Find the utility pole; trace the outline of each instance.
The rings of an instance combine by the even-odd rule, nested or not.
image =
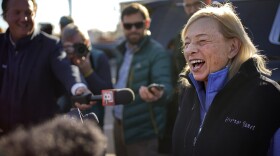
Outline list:
[[[69,12],[69,16],[72,17],[72,0],[68,0]]]

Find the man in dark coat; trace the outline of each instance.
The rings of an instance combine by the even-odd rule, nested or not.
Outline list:
[[[86,86],[82,83],[80,83],[79,73],[71,67],[70,63],[66,58],[64,53],[57,39],[53,38],[35,30],[34,21],[37,8],[36,0],[3,0],[2,3],[3,16],[9,27],[5,33],[0,35],[0,62],[1,66],[0,71],[0,135],[7,132],[20,125],[28,125],[40,122],[49,118],[58,113],[59,109],[56,100],[60,93],[65,90],[73,95],[89,92]],[[91,106],[77,104],[77,108],[86,109]],[[61,89],[63,85],[65,87]]]

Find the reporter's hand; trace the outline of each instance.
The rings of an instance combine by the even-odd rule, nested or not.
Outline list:
[[[97,103],[95,102],[97,101],[89,101],[91,102],[87,104],[83,104],[76,102],[75,101],[75,106],[81,110],[86,110],[90,108]],[[77,89],[75,95],[82,95],[84,93],[91,93],[90,90],[89,90],[85,87],[80,87],[78,88]]]
[[[83,111],[84,110],[90,109],[92,106],[96,104],[96,102],[94,101],[92,101],[88,104],[81,104],[77,102],[75,104],[76,107]]]
[[[164,90],[158,90],[154,87],[152,87],[151,92],[147,89],[149,88],[145,86],[141,86],[139,90],[139,94],[142,100],[143,100],[147,102],[153,102],[159,100],[162,96],[164,92]]]

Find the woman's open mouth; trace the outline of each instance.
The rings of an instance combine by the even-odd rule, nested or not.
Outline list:
[[[196,59],[195,60],[191,60],[190,62],[190,66],[192,70],[192,71],[196,71],[200,69],[203,65],[205,62],[204,60]]]

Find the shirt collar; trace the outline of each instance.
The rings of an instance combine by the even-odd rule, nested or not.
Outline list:
[[[16,44],[13,40],[11,36],[11,34],[9,34],[9,38],[11,43],[15,48]]]
[[[8,36],[9,34],[9,39],[11,43],[13,46],[18,48],[21,47],[28,45],[29,42],[35,38],[35,36],[37,36],[40,32],[39,30],[35,29],[33,33],[25,37],[21,38],[17,41],[16,42],[12,39],[10,31],[9,33]]]
[[[208,76],[207,89],[206,87],[207,92],[211,92],[219,90],[224,86],[227,81],[227,79],[229,68],[227,65],[226,67],[221,70],[218,71],[213,73],[210,73]],[[190,80],[191,80],[194,85],[196,89],[196,90],[200,90],[204,88],[204,83],[200,81],[196,81],[194,78],[192,73],[189,73]]]

